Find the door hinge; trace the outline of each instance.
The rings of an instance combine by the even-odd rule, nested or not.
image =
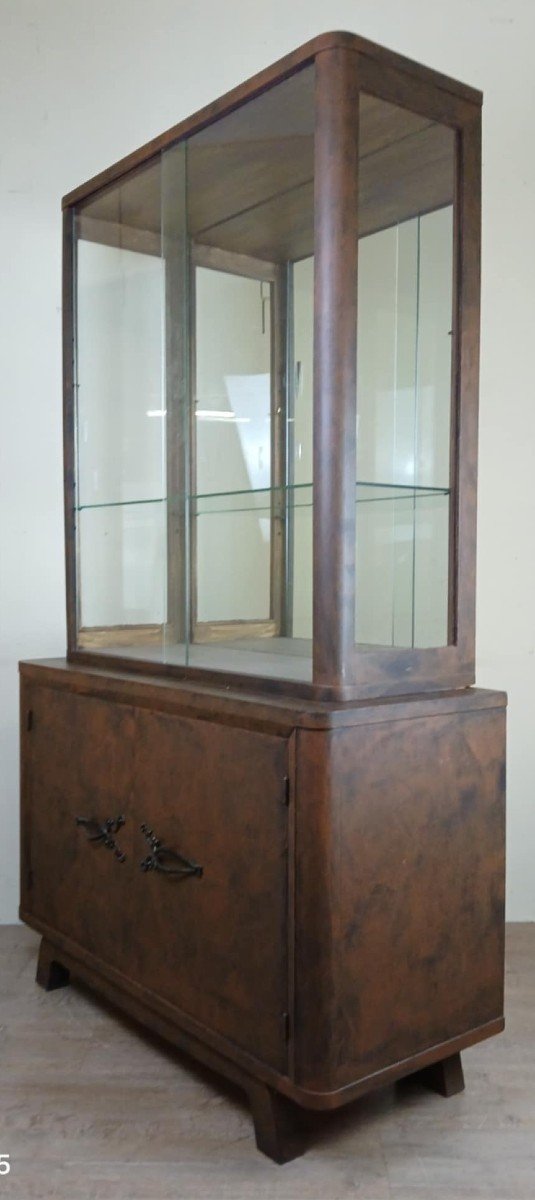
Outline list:
[[[34,719],[33,709],[28,709],[26,716],[26,725],[27,731],[31,731],[33,727]]]
[[[290,780],[289,776],[284,776],[284,783],[283,802],[285,806],[289,806],[290,802]]]
[[[289,1042],[290,1038],[290,1017],[288,1012],[282,1012],[282,1018],[283,1036],[285,1043]]]

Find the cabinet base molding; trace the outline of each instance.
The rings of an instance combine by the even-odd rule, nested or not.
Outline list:
[[[377,1089],[412,1075],[425,1087],[449,1098],[465,1089],[460,1050],[453,1052],[453,1044],[436,1046],[408,1061],[397,1064],[333,1093],[306,1092],[285,1078],[267,1080],[245,1070],[230,1058],[218,1052],[129,995],[68,951],[43,936],[40,945],[36,975],[36,983],[48,992],[80,980],[111,1004],[179,1050],[232,1082],[246,1094],[250,1105],[257,1148],[277,1164],[284,1164],[302,1155],[308,1146],[306,1110],[321,1112],[333,1111]],[[463,1049],[502,1031],[505,1023],[503,1018],[454,1040]],[[22,912],[20,917],[35,928],[37,923]]]

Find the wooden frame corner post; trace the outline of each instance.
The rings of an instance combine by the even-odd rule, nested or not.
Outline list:
[[[354,658],[355,624],[356,355],[357,322],[358,192],[358,57],[352,50],[338,47],[319,52],[316,59],[315,163],[314,199],[315,211],[314,351],[314,432],[313,631],[313,683],[343,688]]]

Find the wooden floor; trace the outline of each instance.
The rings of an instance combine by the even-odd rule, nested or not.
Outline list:
[[[535,924],[508,927],[507,1032],[463,1055],[467,1092],[447,1101],[410,1081],[357,1102],[343,1113],[313,1117],[309,1148],[304,1157],[279,1168],[256,1152],[249,1115],[238,1091],[158,1044],[76,986],[46,995],[34,983],[38,938],[24,927],[0,927],[0,1154],[10,1154],[11,1174],[0,1177],[0,1200],[54,1200],[188,1200],[201,1197],[211,1200],[422,1200],[535,1200]]]

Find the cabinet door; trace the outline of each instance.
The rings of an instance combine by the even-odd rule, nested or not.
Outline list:
[[[296,974],[298,979],[296,1069],[299,1082],[319,1090],[337,1090],[398,1064],[409,1063],[415,1056],[463,1037],[476,1042],[476,1033],[501,1020],[503,1012],[504,861],[504,768],[505,728],[503,700],[500,707],[411,716],[409,700],[403,719],[389,719],[386,705],[381,721],[322,734],[305,731],[299,735],[297,821],[296,903],[302,916],[296,947]],[[324,761],[329,761],[330,777],[321,772]]]
[[[127,814],[132,783],[132,747],[135,714],[132,708],[51,688],[31,686],[24,695],[24,713],[31,730],[24,735],[24,770],[22,847],[23,915],[32,915],[118,969],[126,969],[132,932],[130,918],[132,822]],[[125,815],[125,824],[109,835],[125,858],[121,861],[113,848],[106,847],[102,839],[89,840],[99,831],[93,826],[76,823],[80,819],[102,823]]]
[[[135,857],[141,863],[152,850],[140,826],[146,825],[161,844],[202,868],[202,875],[172,875],[156,869],[138,869],[131,918],[135,933],[135,974],[137,981],[213,1030],[281,1070],[285,1068],[286,1052],[283,1015],[287,1007],[287,834],[288,812],[285,802],[288,742],[283,738],[214,723],[140,711],[136,723],[135,756]],[[163,865],[181,867],[170,857],[164,858]]]

